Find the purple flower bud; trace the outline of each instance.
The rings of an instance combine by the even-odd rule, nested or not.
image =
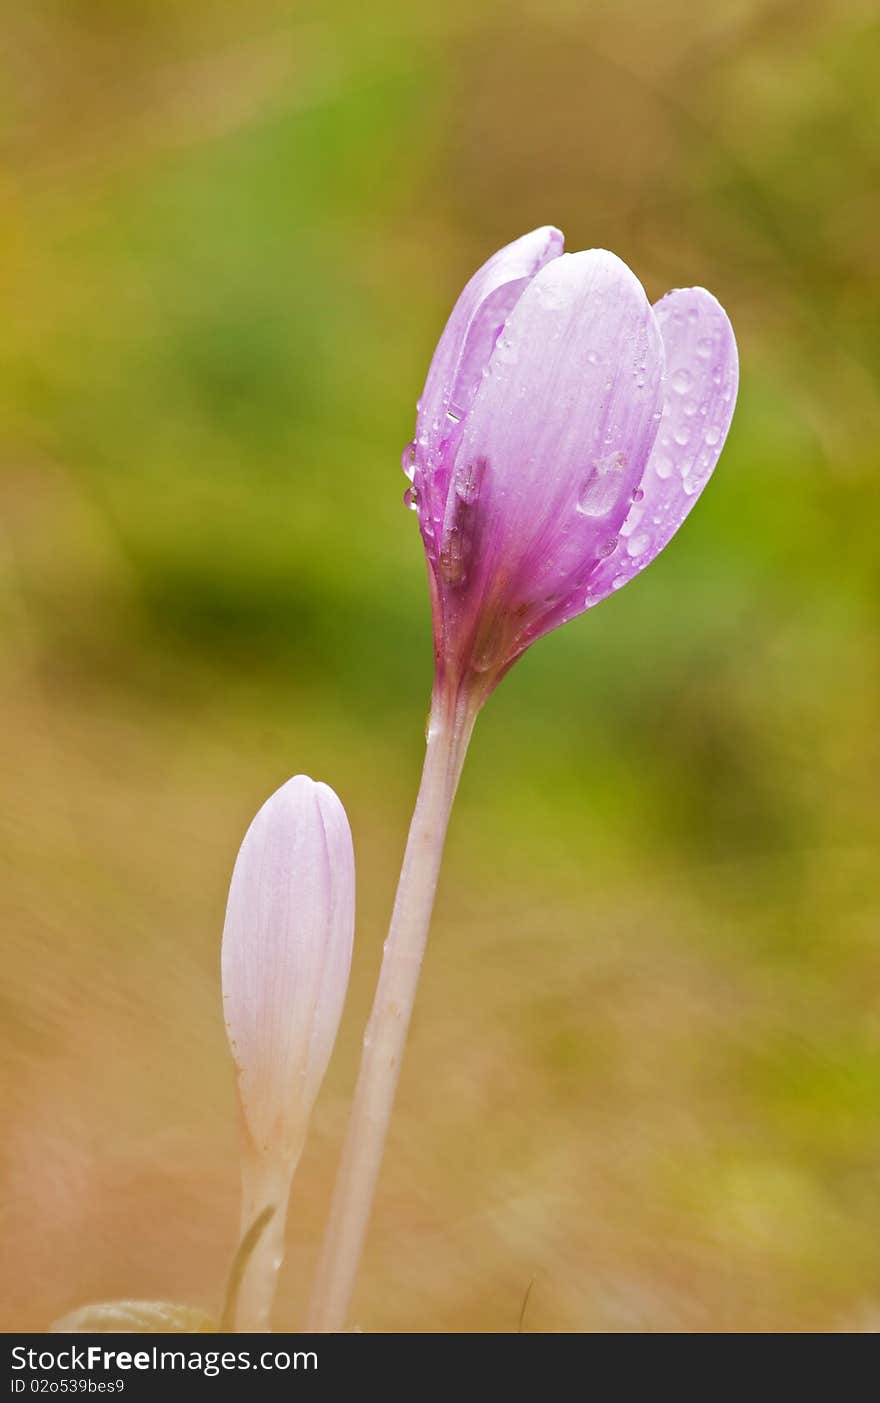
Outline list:
[[[419,405],[416,438],[404,454],[408,504],[417,510],[429,567],[438,681],[485,698],[519,655],[537,638],[603,599],[643,569],[667,543],[694,504],[720,454],[732,416],[738,379],[737,350],[728,317],[710,293],[700,288],[672,291],[652,309],[640,283],[622,261],[604,249],[563,255],[561,233],[549,227],[531,232],[495,254],[466,285],[440,339]]]

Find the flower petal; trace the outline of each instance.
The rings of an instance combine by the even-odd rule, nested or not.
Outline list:
[[[355,868],[351,832],[345,811],[335,792],[324,783],[318,782],[314,787],[323,830],[327,861],[330,873],[329,893],[330,897],[324,955],[318,974],[315,1011],[306,1066],[308,1094],[314,1099],[317,1094],[333,1049],[349,979],[352,949],[355,906]]]
[[[419,404],[416,436],[410,464],[420,504],[420,518],[440,523],[449,475],[442,472],[443,461],[448,460],[448,440],[457,436],[503,324],[530,280],[548,262],[562,253],[563,235],[550,225],[530,232],[497,251],[471,278],[459,297],[437,345]]]
[[[440,559],[455,558],[461,581],[470,576],[464,606],[468,612],[518,617],[517,633],[524,645],[563,619],[556,614],[576,595],[578,611],[584,607],[586,578],[621,528],[657,432],[664,358],[660,332],[640,282],[622,261],[604,249],[561,256],[543,268],[520,297],[496,345],[462,434],[441,544]],[[479,542],[470,541],[462,503],[475,498],[470,511],[479,524]],[[452,547],[456,538],[472,559],[457,559]]]
[[[723,447],[735,405],[738,381],[737,345],[727,315],[712,294],[702,288],[671,290],[654,307],[665,347],[667,368],[663,414],[657,438],[614,552],[598,565],[588,581],[588,606],[592,606],[634,577],[663,549],[687,516],[712,473]]]

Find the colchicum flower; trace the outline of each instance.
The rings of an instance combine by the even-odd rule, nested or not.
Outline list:
[[[222,945],[222,981],[225,1022],[237,1075],[242,1147],[242,1238],[263,1214],[268,1220],[246,1263],[237,1312],[238,1328],[267,1329],[275,1280],[283,1249],[285,1215],[291,1180],[302,1149],[311,1112],[333,1048],[348,984],[353,939],[355,894],[352,838],[345,812],[333,790],[304,776],[295,776],[269,798],[252,821],[237,857],[230,887]]]
[[[497,252],[466,285],[440,338],[418,408],[416,436],[404,453],[408,505],[417,511],[429,568],[435,648],[435,677],[424,767],[365,1043],[358,1085],[308,1317],[312,1330],[339,1331],[347,1317],[371,1208],[427,936],[448,821],[474,723],[481,706],[516,659],[540,636],[601,601],[648,565],[682,524],[714,468],[730,425],[738,383],[737,349],[727,316],[711,294],[700,288],[674,290],[652,307],[635,275],[614,254],[600,250],[564,255],[562,234],[543,227]]]
[[[521,653],[539,637],[592,606],[633,578],[661,551],[689,513],[718,460],[733,413],[738,381],[737,350],[729,320],[715,298],[703,288],[675,289],[651,307],[639,282],[622,260],[602,249],[563,255],[563,236],[551,227],[530,232],[493,255],[466,285],[440,338],[418,408],[416,438],[404,453],[408,505],[417,511],[429,566],[438,686],[462,687],[482,702]]]

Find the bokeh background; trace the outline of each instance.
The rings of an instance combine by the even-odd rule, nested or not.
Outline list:
[[[393,1131],[353,1317],[365,1330],[508,1331],[530,1331],[880,1331],[880,826],[878,822],[878,284],[880,27],[871,1],[667,0],[299,4],[274,0],[34,0],[5,10],[0,189],[0,636],[3,1000],[3,1327],[40,1329],[78,1303],[126,1294],[217,1306],[238,1226],[234,1100],[220,1012],[217,947],[236,845],[262,799],[303,769],[336,787],[351,816],[360,867],[357,955],[343,1030],[295,1190],[277,1324],[298,1325],[320,1234],[421,760],[432,654],[422,551],[398,462],[433,345],[462,282],[495,247],[539,223],[559,223],[571,247],[610,246],[636,269],[653,299],[675,284],[706,283],[731,311],[744,366],[739,410],[715,479],[679,538],[632,586],[537,646],[506,680],[481,720],[460,793]]]

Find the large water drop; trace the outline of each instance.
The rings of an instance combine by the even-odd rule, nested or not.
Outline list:
[[[577,509],[580,514],[591,517],[602,517],[608,514],[618,502],[620,495],[622,475],[625,464],[625,455],[618,451],[596,459],[582,486],[577,503]]]

